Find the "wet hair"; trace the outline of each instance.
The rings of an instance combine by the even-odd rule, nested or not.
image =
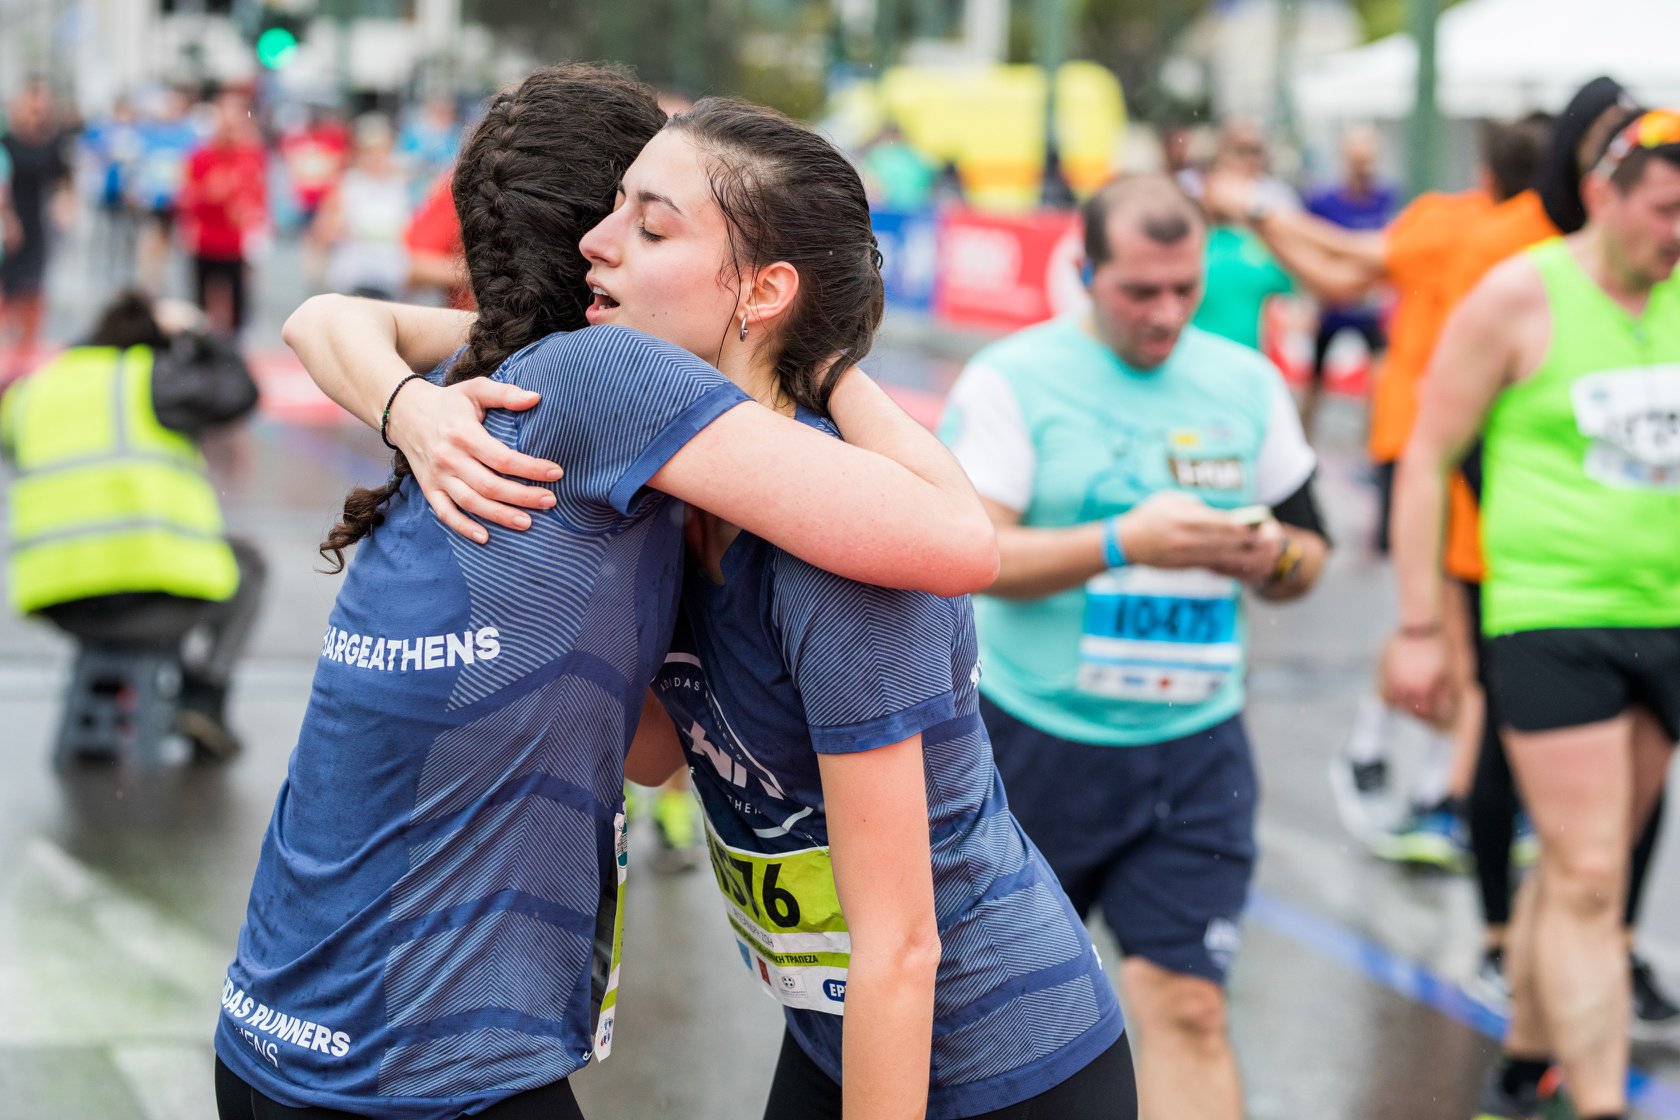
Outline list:
[[[118,292],[102,310],[99,319],[83,344],[87,346],[125,348],[137,346],[145,346],[159,349],[167,345],[168,337],[156,319],[151,298],[140,289],[129,287]]]
[[[730,257],[725,275],[738,283],[749,270],[784,261],[796,268],[800,280],[794,301],[772,330],[773,367],[779,390],[791,401],[827,417],[830,394],[841,375],[868,352],[885,307],[880,255],[871,225],[866,195],[857,172],[843,154],[822,137],[773,110],[729,98],[705,98],[673,117],[666,127],[692,143],[711,161],[711,189],[728,231]]]
[[[1172,176],[1159,173],[1128,173],[1110,180],[1091,195],[1081,208],[1084,253],[1087,261],[1094,267],[1107,263],[1113,256],[1108,234],[1110,222],[1117,214],[1130,218],[1146,237],[1160,245],[1174,245],[1206,226],[1206,217],[1199,204],[1187,195]]]
[[[651,89],[620,70],[602,65],[577,63],[539,68],[517,85],[495,95],[461,149],[452,183],[470,285],[479,310],[464,347],[447,374],[448,384],[493,374],[510,355],[550,334],[583,328],[590,297],[585,280],[588,264],[577,247],[582,236],[611,212],[621,179],[630,164],[666,121]],[[346,497],[342,515],[319,548],[333,571],[343,570],[343,550],[366,536],[384,519],[383,508],[411,471],[400,452],[393,460],[393,475],[383,486],[357,488]]]
[[[1481,141],[1484,162],[1492,178],[1497,201],[1504,201],[1537,185],[1550,147],[1553,122],[1551,117],[1542,113],[1535,113],[1511,122],[1491,122],[1483,126]]]

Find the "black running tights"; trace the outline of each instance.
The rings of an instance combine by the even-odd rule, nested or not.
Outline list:
[[[972,1120],[1137,1120],[1136,1079],[1125,1035],[1069,1079],[1024,1102],[976,1116]],[[799,1046],[786,1031],[763,1120],[841,1120],[841,1088]]]
[[[357,1114],[319,1108],[293,1108],[272,1100],[245,1082],[218,1058],[216,1062],[215,1089],[220,1120],[357,1120]],[[473,1120],[584,1120],[567,1080],[563,1079],[549,1085],[519,1093],[499,1101],[475,1116]]]

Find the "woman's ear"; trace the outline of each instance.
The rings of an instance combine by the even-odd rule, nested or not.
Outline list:
[[[788,262],[778,261],[757,270],[745,291],[742,305],[747,314],[748,326],[762,325],[771,326],[791,308],[798,294],[800,280],[798,270]]]

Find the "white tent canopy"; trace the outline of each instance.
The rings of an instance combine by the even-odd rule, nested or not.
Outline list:
[[[1443,13],[1437,31],[1438,102],[1446,118],[1510,118],[1532,110],[1558,111],[1583,83],[1606,73],[1624,84],[1646,105],[1680,105],[1680,0],[1467,0]],[[1410,34],[1397,34],[1367,45],[1304,62],[1293,86],[1297,111],[1305,120],[1391,120],[1407,118],[1413,110],[1417,49]]]

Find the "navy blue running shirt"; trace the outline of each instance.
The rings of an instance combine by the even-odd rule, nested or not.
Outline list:
[[[938,926],[943,948],[936,983],[929,1120],[974,1116],[1026,1100],[1062,1082],[1112,1045],[1124,1029],[1117,1001],[1090,941],[1047,865],[1010,814],[977,705],[978,656],[970,601],[859,584],[812,566],[744,532],[724,552],[722,586],[690,563],[676,636],[654,689],[676,725],[706,813],[711,863],[743,962],[754,980],[785,1004],[788,1027],[801,1048],[829,1075],[839,1081],[848,938],[833,886],[817,754],[867,751],[922,734]],[[834,434],[833,428],[802,413],[801,419]]]
[[[511,357],[495,377],[544,394],[534,411],[491,413],[486,427],[509,446],[565,465],[554,510],[535,514],[527,532],[492,529],[487,547],[464,540],[438,523],[411,477],[388,506],[386,520],[360,545],[330,616],[303,725],[265,837],[236,956],[224,983],[216,1052],[239,1076],[279,1103],[417,1120],[445,1120],[570,1075],[590,1058],[605,978],[596,946],[611,940],[616,908],[615,816],[621,803],[623,758],[644,692],[667,649],[681,584],[681,504],[642,487],[700,429],[747,398],[712,368],[679,349],[621,328],[596,327],[547,338]]]

